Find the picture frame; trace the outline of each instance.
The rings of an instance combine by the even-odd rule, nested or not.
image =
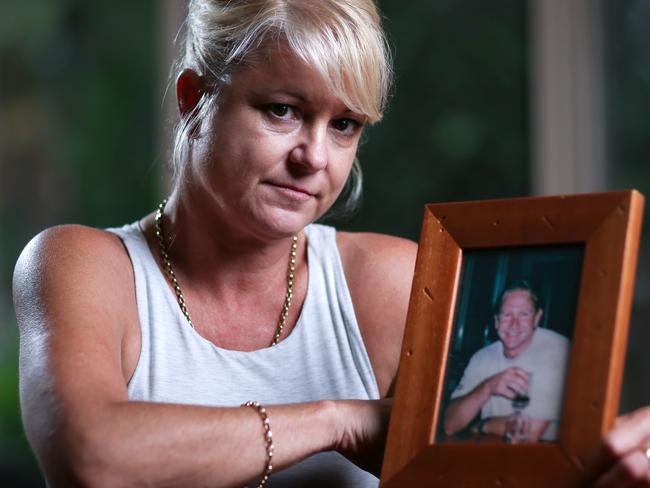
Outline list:
[[[576,487],[587,481],[597,457],[601,438],[612,425],[618,410],[644,203],[644,197],[636,190],[594,194],[506,199],[426,205],[421,234],[381,478],[381,487],[421,486]],[[557,440],[550,442],[509,444],[499,440],[446,442],[439,439],[445,390],[462,279],[463,262],[474,252],[484,250],[550,249],[565,246],[582,246],[579,283]]]

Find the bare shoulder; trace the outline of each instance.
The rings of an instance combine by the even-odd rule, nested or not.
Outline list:
[[[44,230],[33,238],[26,246],[19,257],[14,270],[14,298],[18,305],[26,299],[35,299],[35,294],[46,296],[57,283],[65,283],[77,291],[96,287],[100,291],[106,286],[110,286],[113,281],[130,274],[129,258],[118,236],[106,231],[78,225],[63,225]]]
[[[395,287],[401,288],[406,283],[410,285],[413,275],[414,266],[417,250],[417,244],[407,239],[381,234],[370,233],[337,232],[337,242],[346,273],[351,275],[353,282],[358,278],[365,282],[382,282],[376,284],[394,291]]]
[[[16,264],[13,279],[14,304],[21,334],[26,339],[26,334],[44,329],[72,327],[76,324],[97,324],[118,323],[123,326],[132,301],[135,307],[132,267],[127,253],[119,237],[107,231],[76,225],[63,225],[44,230],[32,239],[23,250]]]
[[[410,294],[417,251],[417,244],[406,239],[379,234],[338,232],[337,242],[350,292],[359,324],[375,373],[382,396],[388,395],[397,370]]]
[[[53,257],[66,260],[98,253],[108,253],[112,258],[124,253],[119,237],[111,232],[81,225],[68,224],[48,228],[42,231],[29,241],[21,254],[17,263],[17,271],[28,271],[33,265],[42,264],[43,259],[46,263]]]

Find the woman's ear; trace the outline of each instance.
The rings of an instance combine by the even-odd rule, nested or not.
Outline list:
[[[204,92],[205,84],[203,77],[199,76],[193,69],[185,68],[179,75],[176,82],[176,90],[178,107],[182,118],[187,115],[196,107]]]

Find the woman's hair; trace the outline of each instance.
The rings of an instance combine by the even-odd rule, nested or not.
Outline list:
[[[381,25],[381,18],[373,0],[190,0],[185,25],[184,45],[174,70],[176,74],[185,68],[191,68],[204,78],[207,89],[193,111],[182,116],[176,128],[173,155],[174,176],[177,180],[187,159],[192,128],[213,116],[217,108],[220,87],[229,82],[233,69],[249,60],[270,42],[280,42],[287,46],[297,57],[319,73],[332,92],[350,109],[366,115],[371,124],[381,119],[387,101],[392,77],[390,53]],[[361,172],[357,159],[342,194],[349,200],[341,205],[345,211],[355,207],[361,192]]]

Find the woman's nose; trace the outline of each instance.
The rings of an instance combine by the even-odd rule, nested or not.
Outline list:
[[[309,129],[305,128],[301,133],[300,137],[295,146],[290,150],[289,157],[291,163],[301,166],[304,171],[315,172],[322,170],[327,166],[328,155],[327,154],[327,127],[316,126]]]

